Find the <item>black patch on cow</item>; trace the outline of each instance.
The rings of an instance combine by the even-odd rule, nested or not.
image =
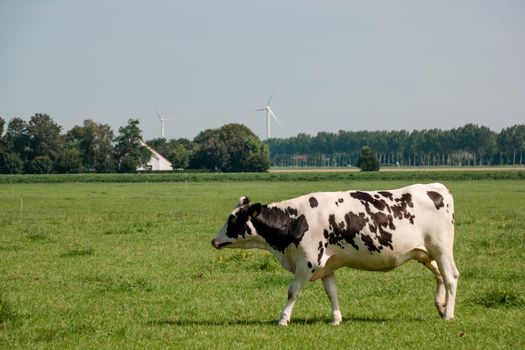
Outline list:
[[[385,191],[378,191],[378,195],[379,194],[384,197],[387,198],[392,201],[393,200],[393,196],[391,192]]]
[[[307,263],[308,268],[312,269],[310,268],[312,268],[312,264],[309,260]]]
[[[309,201],[311,208],[316,208],[318,206],[318,202],[316,198],[315,197],[311,197],[310,196]]]
[[[382,211],[386,208],[390,213],[390,206],[386,203],[384,199],[377,199],[373,198],[370,194],[366,192],[357,191],[355,192],[351,192],[350,195],[354,198],[360,200],[363,205],[365,205],[365,203],[369,203],[373,205],[378,210]]]
[[[226,236],[230,238],[238,238],[240,235],[243,239],[247,233],[251,235],[251,230],[248,226],[247,223],[249,215],[247,211],[242,210],[235,214],[230,215],[228,219],[227,229],[226,232]]]
[[[261,207],[261,213],[251,220],[258,234],[266,240],[266,241],[272,248],[282,252],[292,243],[297,247],[302,239],[309,226],[306,218],[303,214],[295,218],[288,212],[276,207],[272,207],[270,208],[265,205]],[[297,215],[297,211],[295,209],[295,216]]]
[[[441,207],[445,207],[444,206],[443,196],[440,194],[434,191],[427,191],[427,194],[429,198],[433,201],[435,208],[439,210]]]
[[[366,224],[365,213],[360,213],[357,215],[352,212],[350,212],[344,215],[344,221],[337,223],[334,214],[329,215],[329,224],[332,231],[331,234],[325,231],[328,236],[328,242],[332,245],[337,245],[340,247],[344,247],[342,243],[343,239],[347,243],[351,245],[357,250],[360,249],[355,242],[355,238],[357,234],[361,231]]]
[[[370,236],[363,234],[362,233],[361,238],[363,242],[367,247],[370,252],[371,252],[375,251],[380,252],[380,249],[375,246],[373,242],[373,240]]]
[[[343,198],[339,198],[338,201],[339,203],[343,203],[344,201],[344,199]]]
[[[317,262],[318,260],[318,265],[321,265],[321,260],[324,253],[324,251],[323,242],[321,241],[319,242],[319,246],[318,248],[319,252]]]
[[[391,206],[392,213],[394,217],[400,220],[404,218],[408,219],[412,225],[414,221],[415,216],[408,211],[407,207],[413,208],[412,196],[408,193],[404,193],[400,198],[395,199],[396,204]]]
[[[287,213],[291,215],[297,216],[297,209],[289,207],[286,210]]]
[[[402,202],[406,203],[409,207],[413,208],[413,206],[412,197],[410,193],[404,193],[400,198],[396,198],[395,201],[396,202]]]
[[[390,205],[383,199],[379,200],[366,192],[356,192],[350,193],[352,197],[359,200],[363,205],[368,215],[366,219],[370,233],[374,233],[377,240],[378,246],[374,245],[374,237],[361,233],[361,239],[370,252],[380,252],[385,246],[393,250],[392,241],[392,231],[396,229],[393,221],[394,217],[400,220],[407,219],[413,224],[415,216],[408,211],[408,208],[413,206],[411,194],[407,193],[403,194],[400,198],[393,199],[393,195],[389,192],[382,191],[378,192],[384,197],[392,200],[397,204]],[[372,208],[379,210],[375,213]]]
[[[388,228],[387,227],[391,230],[395,230],[395,226],[393,223],[393,219],[392,215],[381,212],[372,212],[368,204],[366,204],[365,208],[372,222],[369,222],[369,227],[372,232],[376,233],[376,237],[381,247],[377,248],[373,245],[373,240],[368,242],[363,234],[362,239],[368,247],[369,251],[373,252],[375,250],[379,252],[383,245],[392,249],[393,249],[392,242],[392,234],[384,229]],[[371,240],[371,236],[367,238]]]

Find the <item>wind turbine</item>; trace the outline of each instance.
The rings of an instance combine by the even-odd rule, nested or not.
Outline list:
[[[159,111],[155,110],[156,114],[160,121],[161,125],[161,137],[164,138],[165,138],[165,134],[164,123],[166,121],[171,120],[173,119],[166,118],[162,118],[158,112]]]
[[[271,134],[270,131],[270,116],[280,125],[281,125],[279,121],[274,113],[270,107],[271,102],[273,95],[273,93],[272,93],[265,107],[255,109],[252,111],[266,111],[267,123],[267,139],[269,139]]]

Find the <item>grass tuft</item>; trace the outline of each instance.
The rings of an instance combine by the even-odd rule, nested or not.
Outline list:
[[[151,292],[153,289],[150,283],[146,280],[142,278],[138,278],[130,281],[121,281],[115,284],[114,286],[116,291],[124,292],[128,293],[139,292]]]
[[[46,242],[52,241],[51,237],[46,233],[40,232],[38,233],[31,233],[27,235],[27,238],[32,241],[35,242]]]
[[[70,333],[77,334],[85,334],[92,333],[94,332],[94,328],[92,326],[84,324],[73,324],[68,329]]]
[[[518,295],[511,291],[490,291],[475,299],[474,298],[474,303],[483,306],[487,308],[497,308],[501,307],[514,308],[525,308],[525,302],[524,298],[520,295]]]
[[[150,282],[143,278],[122,279],[122,278],[105,275],[97,275],[95,276],[89,276],[81,278],[80,280],[85,283],[91,286],[95,290],[102,293],[113,292],[131,293],[138,292],[150,292],[154,290]]]
[[[34,330],[34,335],[33,337],[36,342],[51,342],[53,341],[62,339],[64,336],[63,332],[57,329],[53,328],[38,328]]]
[[[13,309],[12,305],[11,304],[4,296],[0,294],[0,325],[3,325],[16,320],[17,316]]]
[[[71,257],[86,256],[90,256],[94,254],[94,249],[92,248],[74,248],[60,255],[62,257]]]
[[[256,265],[257,269],[261,271],[267,271],[271,272],[279,270],[281,268],[276,260],[272,255],[266,254],[259,259],[259,260]]]

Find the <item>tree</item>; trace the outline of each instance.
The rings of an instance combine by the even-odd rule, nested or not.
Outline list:
[[[506,159],[505,163],[514,165],[518,163],[523,165],[523,153],[525,150],[525,125],[521,124],[522,125],[516,125],[503,129],[498,136],[498,145],[499,151],[501,155],[500,157]]]
[[[9,121],[4,139],[6,146],[10,152],[16,153],[24,166],[27,163],[30,156],[30,150],[28,130],[27,131],[28,125],[23,119],[15,117]]]
[[[136,172],[137,167],[145,166],[151,157],[150,151],[142,145],[141,131],[139,127],[139,121],[136,119],[129,119],[127,126],[119,128],[119,135],[115,139],[114,153],[117,166],[117,171],[122,172]]]
[[[226,145],[227,159],[221,170],[227,172],[257,172],[266,171],[269,167],[269,158],[268,149],[252,131],[244,125],[238,124],[227,124],[219,129],[220,137]]]
[[[7,174],[13,174],[22,173],[24,164],[17,153],[10,147],[11,145],[4,134],[5,120],[0,116],[0,173]]]
[[[84,169],[81,154],[77,144],[71,141],[65,140],[62,142],[63,146],[60,150],[55,161],[55,171],[59,173],[79,173],[85,170]]]
[[[380,166],[378,157],[376,152],[371,149],[371,148],[367,146],[362,146],[359,157],[357,161],[357,166],[363,171],[379,171]]]
[[[169,159],[172,164],[173,169],[184,169],[188,167],[189,165],[190,154],[188,150],[182,144],[178,144],[170,151],[167,158]]]
[[[34,174],[48,174],[52,172],[53,168],[53,163],[51,159],[46,155],[44,156],[37,156],[30,161],[28,165],[28,172]]]
[[[266,171],[269,167],[269,157],[267,145],[262,143],[258,137],[249,129],[245,126],[240,124],[228,124],[218,129],[213,129],[205,130],[195,137],[194,142],[196,150],[190,161],[190,167],[199,169],[218,170],[226,172],[257,172]]]
[[[29,138],[29,159],[32,160],[37,157],[47,157],[53,164],[57,158],[61,147],[62,147],[61,128],[48,114],[35,114],[30,120],[27,127],[27,134]],[[37,163],[41,164],[44,158],[39,158]]]
[[[27,123],[20,118],[14,118],[9,121],[5,135],[2,136],[0,143],[0,172],[3,173],[14,174],[23,173],[26,161],[29,156],[29,138],[27,132]]]
[[[220,136],[219,129],[208,129],[199,133],[194,139],[196,151],[190,161],[189,167],[195,169],[222,170],[223,165],[227,163],[228,159],[228,156],[225,143],[221,140]]]
[[[19,157],[18,153],[9,151],[0,147],[0,173],[5,174],[19,174],[23,173],[24,169],[24,165],[23,161]]]
[[[457,129],[459,144],[460,148],[467,152],[469,152],[473,158],[473,165],[482,165],[485,158],[494,154],[496,149],[496,134],[486,127],[482,126],[480,127],[476,124],[469,123],[458,129]]]
[[[76,144],[79,150],[83,165],[86,170],[90,172],[101,172],[105,173],[115,171],[115,166],[112,152],[113,148],[112,143],[114,136],[113,132],[110,126],[106,124],[99,124],[91,120],[84,120],[83,126],[76,126],[66,134],[67,140]]]
[[[168,142],[168,146],[170,150],[167,157],[172,163],[174,169],[184,169],[189,167],[190,160],[193,156],[195,152],[195,144],[191,141],[185,138],[181,138],[177,139],[173,139]]]

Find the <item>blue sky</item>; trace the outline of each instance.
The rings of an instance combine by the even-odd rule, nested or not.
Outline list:
[[[244,123],[263,139],[266,134],[266,116],[249,110],[263,105],[274,91],[272,106],[283,126],[272,125],[272,137],[289,137],[301,132],[315,134],[319,131],[451,128],[471,122],[485,125],[495,130],[525,121],[525,2],[504,0],[446,1],[312,1],[308,0],[272,1],[98,1],[24,1],[2,0],[0,4],[0,115],[5,119],[17,116],[27,119],[35,113],[47,113],[67,130],[88,118],[110,124],[115,130],[132,117],[139,119],[146,139],[160,136],[160,125],[155,115],[156,108],[163,117],[174,119],[166,123],[166,137],[194,137],[199,131],[233,122]]]

